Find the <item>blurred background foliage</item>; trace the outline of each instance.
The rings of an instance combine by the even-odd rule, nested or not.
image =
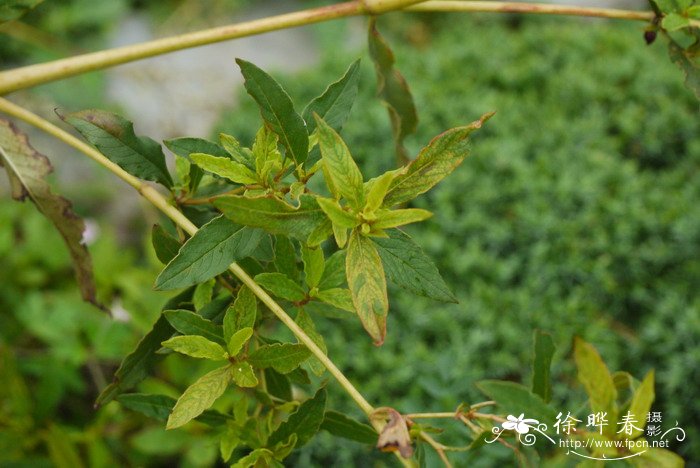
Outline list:
[[[700,128],[697,102],[683,84],[682,74],[667,59],[664,43],[645,46],[640,25],[584,20],[512,16],[394,14],[381,19],[379,26],[390,40],[417,103],[420,118],[419,131],[406,142],[413,154],[436,134],[493,110],[498,114],[474,137],[473,155],[418,205],[435,212],[434,219],[409,232],[434,259],[461,302],[454,305],[437,304],[392,289],[387,342],[375,349],[358,328],[330,320],[318,322],[332,357],[372,403],[389,404],[405,412],[454,410],[459,403],[485,400],[473,384],[486,377],[528,382],[533,329],[550,331],[558,346],[553,369],[555,408],[573,413],[584,399],[570,355],[572,338],[577,334],[596,346],[612,370],[627,370],[638,378],[654,367],[657,377],[655,411],[663,411],[665,426],[677,421],[689,433],[686,441],[672,448],[688,460],[700,460],[700,404],[697,400],[700,372]],[[89,181],[75,204],[99,229],[91,247],[101,298],[119,313],[116,321],[80,302],[61,240],[30,205],[0,203],[0,379],[0,466],[92,466],[212,466],[217,458],[216,440],[198,423],[165,434],[162,425],[120,408],[116,402],[94,412],[92,402],[121,359],[151,325],[167,297],[150,289],[160,267],[152,253],[142,210],[129,243],[118,240],[107,214],[96,208]],[[296,75],[276,74],[300,107],[338,77],[355,57],[363,56],[360,95],[342,135],[370,177],[396,164],[386,110],[375,97],[375,74],[365,51],[338,48],[348,35],[347,23],[335,22],[311,28],[322,52],[318,67]],[[2,63],[42,60],[69,50],[96,49],[115,15],[141,7],[158,22],[168,18],[179,2],[102,2],[86,16],[82,0],[43,3],[24,22],[61,39],[51,50],[17,39],[0,41]],[[288,461],[298,466],[393,464],[391,458],[323,434]],[[160,364],[139,389],[177,396],[198,370],[197,363],[171,356]],[[222,116],[216,128],[251,142],[259,121],[253,101],[241,96],[239,105]],[[501,447],[489,446],[453,459],[461,466],[493,466],[497,461],[512,463],[512,455]],[[330,407],[351,411],[355,409],[338,387],[329,385]],[[440,438],[448,444],[465,445],[465,432],[455,424]],[[111,106],[100,101],[100,82],[94,83],[91,107]],[[235,9],[246,2],[224,2]]]

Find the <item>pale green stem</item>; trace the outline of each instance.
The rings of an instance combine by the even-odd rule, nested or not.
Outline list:
[[[128,173],[111,161],[98,151],[72,135],[37,115],[0,97],[0,111],[24,121],[42,130],[83,153],[135,188],[140,194],[167,216],[177,225],[190,235],[196,234],[198,228],[178,210],[168,202],[166,198],[152,186],[145,183]],[[277,317],[283,324],[289,328],[299,341],[305,345],[310,351],[326,368],[368,417],[375,411],[373,407],[326,355],[267,292],[263,289],[237,263],[232,263],[228,268],[239,280],[250,288],[255,294]],[[383,428],[383,424],[370,419],[378,433]],[[406,466],[412,466],[410,461],[400,458],[401,462]]]
[[[586,16],[648,21],[655,17],[653,12],[547,4],[480,1],[444,1],[434,0],[423,2],[415,0],[358,0],[279,15],[145,42],[71,57],[0,72],[0,96],[18,90],[80,74],[175,51],[228,40],[346,17],[400,10],[427,12],[486,12],[548,14]],[[691,26],[700,27],[700,20],[690,20]]]

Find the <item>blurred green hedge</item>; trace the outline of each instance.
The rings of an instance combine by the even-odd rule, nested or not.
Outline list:
[[[699,431],[692,423],[700,417],[697,389],[700,382],[700,136],[699,104],[683,84],[682,74],[669,60],[662,40],[646,47],[640,25],[583,20],[454,15],[450,18],[426,15],[405,18],[386,17],[378,24],[391,40],[401,70],[412,89],[420,115],[418,134],[408,140],[414,154],[436,134],[493,110],[498,112],[474,138],[472,155],[418,206],[435,212],[434,218],[409,232],[436,261],[461,303],[449,306],[417,298],[397,289],[390,292],[391,311],[386,344],[377,350],[353,327],[325,324],[331,355],[373,402],[394,405],[404,411],[453,410],[461,401],[483,401],[473,383],[484,378],[528,379],[533,329],[551,331],[559,348],[554,368],[556,408],[574,411],[569,402],[582,401],[570,355],[572,337],[579,334],[597,347],[612,370],[626,370],[639,377],[654,367],[657,373],[656,411],[663,411],[666,426],[679,422],[689,436],[674,448],[688,459],[700,459]],[[375,80],[371,62],[364,56],[361,94],[342,135],[370,176],[395,164],[386,109],[374,98]],[[322,43],[330,45],[321,66],[325,71],[281,80],[300,105],[321,91],[356,56],[335,50],[342,32],[333,24],[319,27]],[[220,129],[252,139],[256,121],[247,117],[256,112],[250,98],[240,98],[245,105],[221,119]],[[328,459],[338,456],[336,440],[315,446]],[[489,467],[496,447],[488,446],[477,455]],[[450,442],[463,445],[467,439],[461,435]]]

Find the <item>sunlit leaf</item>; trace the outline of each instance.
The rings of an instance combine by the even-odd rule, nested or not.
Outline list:
[[[161,343],[165,347],[177,352],[191,357],[212,360],[226,360],[227,354],[222,346],[207,339],[202,336],[196,335],[184,335],[174,337]]]
[[[181,426],[198,416],[212,405],[224,392],[228,386],[232,378],[231,365],[226,365],[210,372],[199,378],[196,382],[186,389],[182,396],[177,401],[169,417],[166,425],[166,429],[173,429]]]

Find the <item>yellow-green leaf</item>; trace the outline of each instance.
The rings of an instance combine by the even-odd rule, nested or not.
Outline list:
[[[320,247],[311,248],[302,243],[301,250],[301,255],[304,266],[305,280],[307,285],[311,288],[318,286],[324,271],[325,261],[323,251]]]
[[[411,209],[385,210],[381,210],[377,212],[377,221],[371,225],[373,229],[387,229],[425,220],[426,219],[432,216],[432,213],[423,209],[409,208]]]
[[[389,171],[376,178],[371,179],[365,183],[366,199],[365,211],[373,212],[374,211],[381,207],[385,196],[391,183],[398,173],[395,171]]]
[[[223,324],[224,334],[224,340],[228,342],[236,331],[246,328],[253,328],[257,317],[257,300],[255,295],[249,287],[242,285],[234,302],[227,310],[224,316]]]
[[[321,301],[334,306],[335,307],[354,313],[355,309],[353,303],[352,296],[349,290],[344,288],[331,288],[329,289],[323,290],[316,293],[315,298]]]
[[[213,360],[226,360],[227,354],[222,346],[207,339],[202,336],[196,335],[184,335],[182,336],[177,336],[163,342],[162,345],[179,353],[187,355],[192,357]]]
[[[250,364],[246,361],[242,361],[237,363],[233,365],[232,372],[234,382],[240,387],[246,388],[250,388],[254,387],[258,385],[258,380],[253,369]]]
[[[231,365],[226,365],[210,372],[204,375],[188,388],[178,400],[169,417],[166,425],[166,429],[173,429],[182,426],[212,406],[215,401],[223,394],[231,380]]]
[[[351,234],[347,250],[346,270],[349,287],[356,311],[365,329],[372,338],[376,346],[382,344],[386,333],[386,317],[388,310],[388,301],[385,275],[381,260],[374,243],[356,231]]]
[[[481,119],[466,126],[451,129],[435,137],[404,170],[397,175],[391,184],[382,204],[387,207],[406,202],[429,190],[455,169],[469,153],[469,135],[475,130],[480,128],[484,122],[490,118],[493,114],[485,114]]]
[[[295,321],[299,326],[312,340],[324,353],[327,353],[327,348],[323,337],[316,329],[314,322],[307,312],[300,308]],[[315,357],[311,356],[308,361],[308,363],[313,373],[319,376],[326,370],[325,366]]]
[[[256,174],[243,164],[224,157],[219,157],[202,153],[194,153],[190,155],[192,162],[205,171],[210,172],[216,175],[230,180],[236,183],[245,185],[250,184],[254,184],[258,182]]]
[[[650,410],[655,397],[654,384],[654,371],[652,370],[646,375],[641,384],[634,393],[632,400],[630,404],[629,411],[634,417],[638,424],[634,424],[642,430],[637,431],[635,428],[629,438],[633,439],[642,435],[647,419],[647,415]]]
[[[326,214],[333,224],[347,229],[351,229],[355,227],[359,224],[358,218],[353,214],[343,209],[337,200],[318,197],[316,200],[323,211]]]
[[[255,276],[255,281],[274,295],[283,299],[295,302],[301,301],[306,298],[306,293],[298,284],[282,273],[273,272],[271,273],[262,273]]]
[[[347,146],[340,136],[322,119],[316,115],[316,119],[319,138],[319,145],[321,152],[325,177],[330,180],[329,187],[335,197],[343,196],[356,210],[360,210],[364,204],[364,194],[363,177],[358,167],[353,159]]]
[[[253,334],[253,328],[247,327],[240,330],[233,334],[228,342],[227,346],[228,354],[233,357],[234,357],[241,351],[243,347],[249,340]]]
[[[578,372],[578,376],[579,380],[583,385],[589,397],[590,407],[593,412],[607,412],[609,421],[616,421],[617,413],[615,402],[617,396],[617,392],[611,374],[596,349],[590,344],[577,337],[576,336],[574,344],[574,356]]]

